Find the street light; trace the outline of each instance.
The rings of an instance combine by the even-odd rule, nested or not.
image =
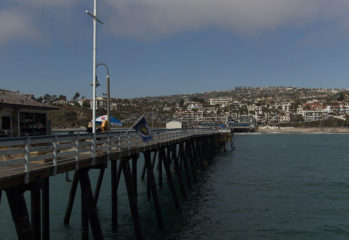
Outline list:
[[[107,113],[108,125],[107,127],[109,133],[110,130],[110,126],[111,122],[110,115],[110,83],[109,66],[108,68],[107,64],[103,63],[99,63],[96,65],[96,69],[99,66],[104,66],[106,69],[107,73],[106,77],[107,83]]]
[[[96,58],[97,38],[97,21],[102,24],[104,23],[97,17],[97,0],[94,0],[94,9],[93,14],[86,10],[86,14],[87,14],[93,18],[93,74],[92,78],[93,84],[93,97],[92,112],[93,110],[92,119],[92,132],[95,133],[96,131],[96,125],[95,121],[96,115]]]

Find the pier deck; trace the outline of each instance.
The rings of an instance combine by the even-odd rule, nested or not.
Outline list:
[[[144,154],[143,170],[141,178],[146,179],[148,188],[147,199],[153,199],[160,229],[164,228],[158,196],[157,187],[162,188],[162,171],[164,170],[171,190],[176,208],[181,207],[174,186],[174,177],[178,180],[183,198],[186,199],[186,190],[184,185],[185,179],[190,190],[192,179],[196,180],[197,170],[202,169],[212,157],[215,151],[226,144],[220,136],[228,134],[212,129],[177,129],[173,130],[162,130],[152,131],[153,140],[144,144],[136,132],[115,132],[95,134],[81,134],[29,137],[0,140],[0,197],[3,190],[6,192],[19,239],[49,239],[49,223],[40,220],[40,206],[42,206],[42,219],[49,219],[49,178],[56,175],[70,171],[75,172],[65,218],[63,223],[68,224],[74,201],[77,186],[80,181],[82,200],[82,239],[86,239],[89,229],[86,224],[90,223],[92,233],[95,239],[102,239],[103,235],[100,228],[96,206],[104,172],[110,161],[112,182],[112,223],[113,229],[117,229],[117,190],[120,178],[123,173],[128,194],[129,202],[137,239],[143,239],[137,207],[137,161],[140,153]],[[88,173],[89,169],[100,169],[99,178],[93,195]],[[31,202],[32,214],[30,222],[23,193],[27,190],[31,191]],[[157,183],[153,172],[156,160],[158,164],[156,169],[158,181]],[[176,172],[176,177],[172,175],[172,171]],[[170,170],[172,164],[174,170]],[[42,199],[39,198],[42,192]]]

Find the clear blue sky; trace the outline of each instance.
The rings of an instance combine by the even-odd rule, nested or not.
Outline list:
[[[106,62],[111,67],[111,91],[113,97],[127,97],[154,96],[231,89],[237,86],[288,86],[305,87],[348,88],[349,68],[349,0],[161,0],[98,0],[99,16],[106,24],[98,26],[98,61]],[[92,97],[92,22],[85,12],[86,8],[92,12],[94,0],[2,0],[0,4],[0,52],[1,88],[39,95],[50,94],[63,94],[70,97],[78,90],[82,96]],[[99,79],[103,86],[98,88],[97,95],[105,91],[105,71],[101,68],[97,71]]]

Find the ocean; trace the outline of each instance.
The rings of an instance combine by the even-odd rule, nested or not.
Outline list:
[[[152,202],[146,200],[145,183],[140,178],[138,182],[140,219],[145,239],[220,239],[252,240],[273,239],[349,239],[349,135],[343,134],[246,134],[234,136],[236,151],[219,152],[206,169],[199,174],[199,180],[194,183],[187,200],[180,200],[181,210],[176,210],[165,178],[164,187],[159,193],[165,226],[164,230],[160,231],[157,226],[155,213]],[[51,239],[80,239],[80,194],[78,191],[69,227],[62,224],[71,183],[65,182],[65,174],[50,178]],[[114,233],[111,229],[110,167],[106,172],[98,204],[98,211],[105,239],[135,239],[125,186],[122,177],[118,193],[119,201],[119,230]],[[0,239],[17,239],[5,193],[3,194],[0,206]],[[91,170],[90,175],[94,186],[98,175],[97,170]],[[179,197],[179,186],[175,180]],[[139,163],[139,175],[142,167]],[[30,195],[26,193],[28,201]]]

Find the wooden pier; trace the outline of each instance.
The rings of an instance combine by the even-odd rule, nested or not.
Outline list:
[[[118,207],[117,202],[120,177],[124,177],[135,234],[137,239],[143,239],[141,224],[138,211],[137,183],[139,178],[146,181],[147,189],[147,198],[153,200],[159,230],[166,226],[163,220],[158,188],[162,188],[165,174],[171,191],[174,207],[180,208],[180,199],[186,199],[188,190],[192,188],[191,179],[197,180],[198,171],[204,168],[213,159],[213,155],[226,143],[221,136],[225,134],[212,129],[177,129],[175,130],[158,130],[152,132],[153,140],[146,143],[142,142],[136,132],[116,132],[96,134],[81,134],[17,138],[0,140],[0,205],[3,192],[7,196],[18,239],[50,239],[50,193],[49,182],[50,178],[58,174],[74,171],[74,177],[72,181],[70,193],[67,197],[67,205],[63,224],[69,224],[70,219],[78,186],[81,190],[81,239],[88,239],[90,230],[94,239],[103,239],[103,235],[96,206],[98,201],[100,190],[104,180],[104,174],[109,166],[111,173],[111,223],[113,230],[117,230],[118,224]],[[97,182],[93,192],[88,172],[93,170],[100,171]],[[24,191],[30,191],[30,202],[31,214],[29,215],[24,195]],[[142,173],[137,173],[137,164],[142,164]],[[176,192],[175,184],[179,185],[180,193]],[[144,161],[139,161],[140,154],[144,155]]]

